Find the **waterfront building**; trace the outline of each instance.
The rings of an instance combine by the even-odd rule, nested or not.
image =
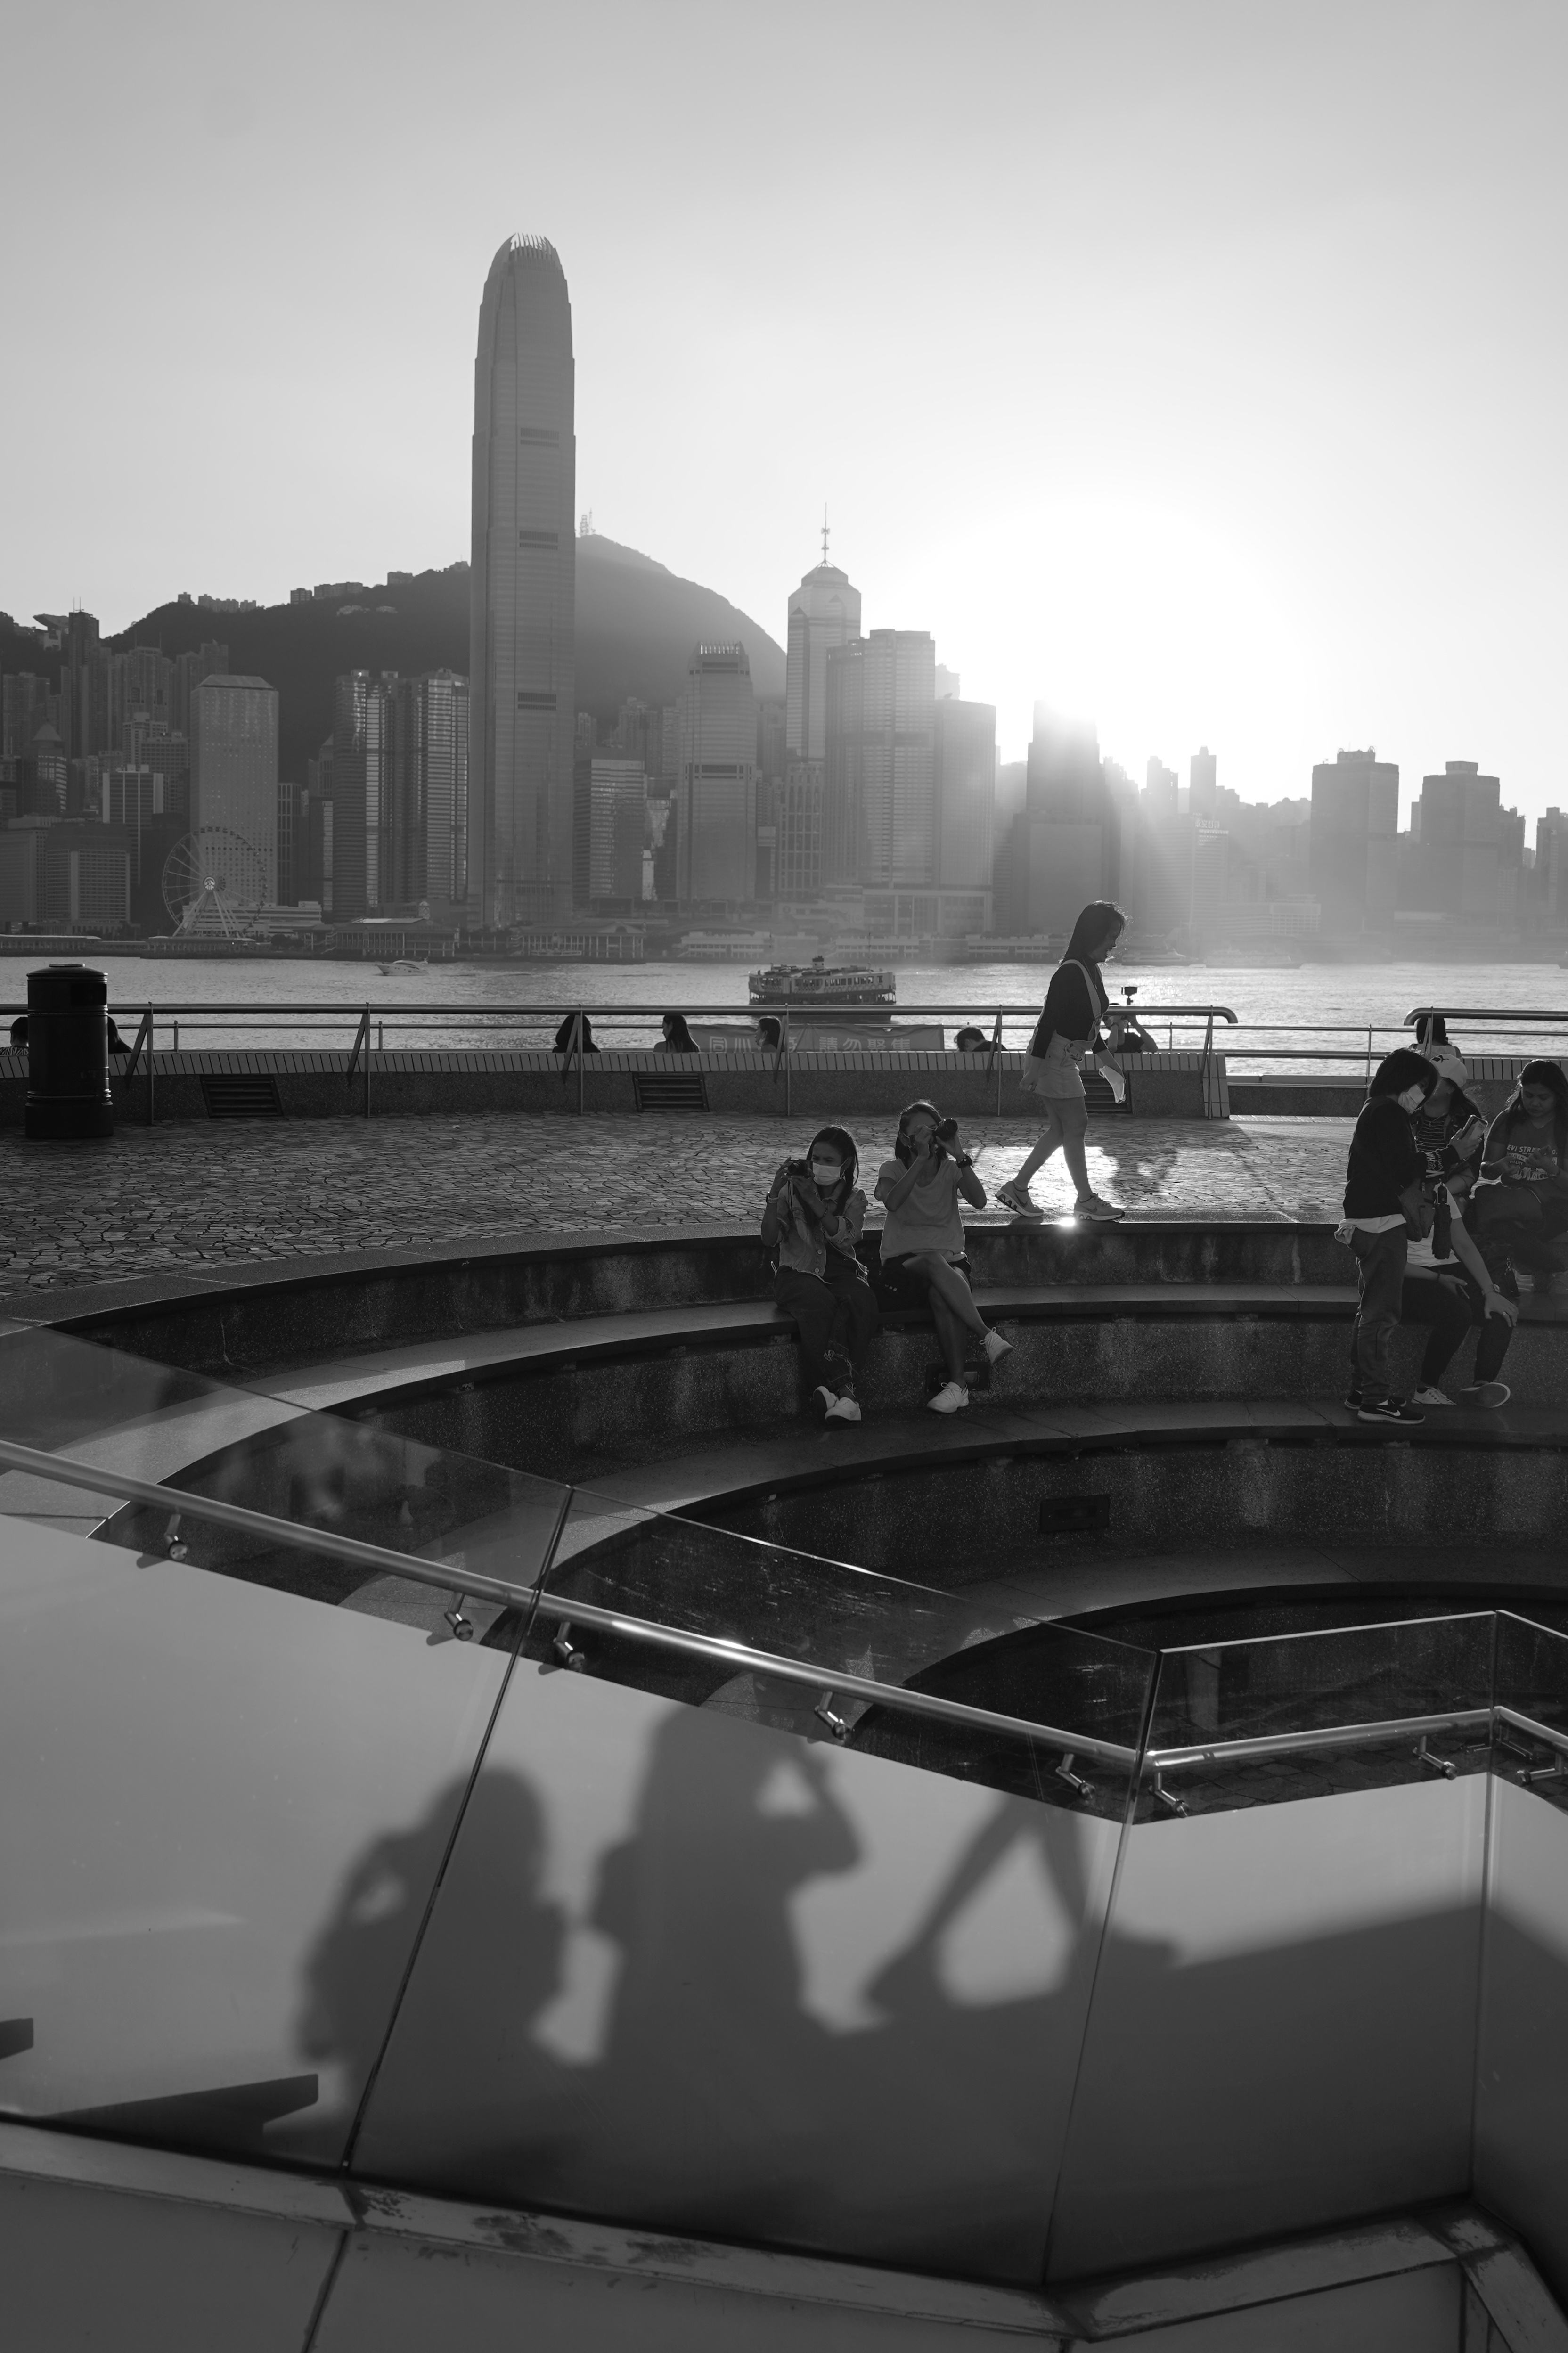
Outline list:
[[[774,898],[788,902],[805,902],[820,896],[824,878],[824,761],[790,757],[775,799]]]
[[[823,563],[806,574],[789,597],[786,638],[785,754],[795,758],[824,759],[826,752],[827,712],[827,662],[830,652],[847,646],[860,635],[861,598],[845,573],[826,561],[826,532],[825,527]]]
[[[755,701],[747,652],[740,643],[699,644],[691,658],[682,705],[677,818],[677,895],[680,901],[750,902],[754,897],[757,818]]]
[[[1534,864],[1531,879],[1531,892],[1534,922],[1550,931],[1560,931],[1568,922],[1568,813],[1552,805],[1537,819]]]
[[[579,906],[605,902],[640,902],[644,894],[644,856],[647,842],[647,776],[640,760],[597,754],[577,762],[574,778],[574,895]]]
[[[1026,812],[1027,835],[1027,931],[1067,934],[1086,902],[1118,897],[1121,880],[1121,830],[1100,757],[1095,725],[1065,717],[1037,702],[1027,764]]]
[[[1321,903],[1324,933],[1333,935],[1391,932],[1395,901],[1395,857],[1399,771],[1396,764],[1378,761],[1373,747],[1363,750],[1339,750],[1333,762],[1317,765],[1312,771],[1310,829],[1310,896]]]
[[[1402,898],[1410,898],[1420,911],[1443,914],[1456,926],[1513,930],[1519,923],[1523,855],[1523,818],[1515,811],[1501,809],[1500,779],[1481,773],[1476,762],[1458,760],[1446,763],[1444,773],[1425,776],[1420,799],[1412,811],[1409,878]]]
[[[206,678],[191,695],[191,827],[193,833],[222,828],[246,841],[261,860],[266,878],[265,901],[275,901],[277,863],[278,692],[268,681],[253,676],[221,674]]]
[[[483,927],[551,922],[569,914],[572,896],[574,698],[574,371],[570,300],[559,257],[544,237],[517,235],[500,248],[489,272],[480,309],[475,382],[470,606],[472,824],[468,837],[469,892],[474,920]]]
[[[935,760],[934,645],[928,632],[879,629],[827,656],[827,713],[824,815],[824,883],[859,883],[868,888],[931,888],[937,882],[939,858]]]
[[[943,890],[983,890],[989,892],[993,871],[996,764],[995,707],[952,697],[939,698],[934,704],[935,776],[938,844],[937,880]]]

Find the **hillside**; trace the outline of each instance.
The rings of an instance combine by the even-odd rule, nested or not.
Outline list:
[[[226,643],[233,670],[265,678],[280,691],[280,773],[299,779],[331,724],[333,680],[354,667],[417,672],[443,666],[466,672],[468,663],[468,565],[461,563],[391,586],[369,588],[332,599],[226,614],[177,602],[155,609],[109,642],[117,649],[152,642],[172,657],[212,640]],[[701,639],[739,640],[747,647],[758,695],[783,697],[785,655],[769,633],[720,595],[605,537],[593,534],[577,540],[576,707],[608,717],[628,694],[653,705],[675,702],[681,691],[691,649]],[[29,640],[0,630],[0,669],[58,671],[58,657],[45,655]]]

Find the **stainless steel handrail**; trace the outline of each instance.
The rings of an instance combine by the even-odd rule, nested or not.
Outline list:
[[[1480,1707],[1378,1721],[1368,1724],[1314,1728],[1165,1749],[1151,1748],[1145,1752],[1146,1766],[1162,1772],[1205,1763],[1213,1764],[1331,1748],[1371,1745],[1490,1723],[1496,1711],[1491,1704]]]
[[[1137,1765],[1137,1751],[1089,1735],[1037,1724],[817,1664],[778,1657],[728,1640],[665,1627],[568,1596],[552,1596],[541,1588],[561,1523],[559,1514],[538,1583],[520,1584],[466,1569],[459,1571],[354,1539],[301,1526],[246,1508],[0,1439],[0,1462],[84,1491],[149,1504],[156,1508],[268,1538],[291,1548],[323,1555],[469,1599],[490,1599],[577,1627],[588,1627],[821,1692],[825,1690],[973,1729],[994,1732],[1126,1769]],[[570,1492],[562,1489],[563,1510]]]

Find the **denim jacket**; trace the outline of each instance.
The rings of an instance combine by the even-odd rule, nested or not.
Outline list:
[[[858,1188],[849,1193],[841,1207],[842,1226],[831,1238],[825,1235],[819,1221],[810,1218],[797,1206],[792,1221],[781,1224],[777,1250],[777,1265],[821,1279],[826,1277],[830,1251],[865,1278],[856,1255],[856,1244],[863,1230],[867,1205],[864,1192]],[[788,1164],[781,1164],[769,1192],[776,1194],[785,1183]]]

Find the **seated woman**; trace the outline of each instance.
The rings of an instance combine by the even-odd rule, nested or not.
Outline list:
[[[1079,1067],[1082,1053],[1100,1044],[1100,1027],[1110,1008],[1100,967],[1125,927],[1126,914],[1110,902],[1087,905],[1077,919],[1065,957],[1051,979],[1021,1084],[1040,1098],[1045,1118],[1035,1145],[1016,1176],[998,1188],[997,1203],[1026,1220],[1043,1221],[1045,1214],[1030,1198],[1029,1184],[1037,1168],[1060,1146],[1076,1190],[1075,1214],[1100,1223],[1120,1219],[1125,1211],[1095,1195],[1086,1168],[1087,1104]]]
[[[765,1015],[758,1018],[757,1026],[759,1044],[764,1050],[778,1051],[782,1043],[782,1023],[779,1017]]]
[[[685,1017],[678,1012],[667,1012],[662,1018],[660,1039],[654,1049],[655,1052],[681,1053],[695,1053],[699,1050],[690,1032]]]
[[[564,1054],[573,1051],[575,1044],[574,1034],[581,1021],[581,1050],[584,1055],[601,1051],[593,1039],[591,1017],[585,1015],[568,1015],[561,1023],[554,1037],[554,1052]]]
[[[971,1296],[959,1198],[984,1208],[987,1196],[959,1141],[956,1121],[943,1120],[934,1104],[921,1099],[901,1113],[893,1159],[881,1166],[874,1191],[889,1213],[882,1234],[880,1264],[885,1284],[895,1296],[929,1304],[949,1378],[929,1405],[944,1415],[964,1409],[971,1400],[963,1372],[969,1342],[979,1339],[992,1366],[1010,1353],[1011,1344],[984,1324]]]
[[[1469,1082],[1468,1065],[1450,1049],[1440,1045],[1427,1057],[1437,1074],[1436,1082],[1411,1122],[1416,1144],[1423,1156],[1428,1179],[1445,1183],[1453,1200],[1461,1202],[1468,1198],[1478,1169],[1487,1127],[1482,1113],[1464,1091]]]
[[[877,1330],[879,1309],[855,1250],[864,1227],[866,1198],[858,1187],[858,1151],[852,1136],[840,1126],[827,1126],[813,1136],[804,1159],[786,1161],[774,1175],[760,1227],[763,1242],[775,1250],[774,1296],[797,1324],[811,1387],[808,1408],[833,1423],[858,1422],[863,1416],[855,1393],[855,1372]]]
[[[975,1027],[967,1027],[960,1029],[954,1039],[953,1051],[964,1053],[984,1051],[990,1042],[984,1031]]]
[[[1415,1408],[1447,1408],[1457,1401],[1440,1387],[1446,1371],[1469,1329],[1479,1326],[1473,1380],[1460,1390],[1458,1402],[1496,1410],[1508,1403],[1510,1389],[1499,1377],[1517,1319],[1517,1305],[1497,1286],[1447,1184],[1439,1180],[1435,1188],[1435,1221],[1429,1233],[1408,1240],[1399,1309],[1399,1323],[1430,1327],[1412,1401]],[[1352,1364],[1352,1388],[1344,1402],[1360,1413],[1359,1372]]]
[[[1507,1251],[1501,1286],[1512,1296],[1518,1296],[1514,1262],[1535,1271],[1537,1290],[1551,1291],[1554,1276],[1568,1264],[1568,1079],[1558,1063],[1540,1059],[1526,1063],[1513,1094],[1488,1134],[1471,1212],[1472,1229],[1488,1255]]]

